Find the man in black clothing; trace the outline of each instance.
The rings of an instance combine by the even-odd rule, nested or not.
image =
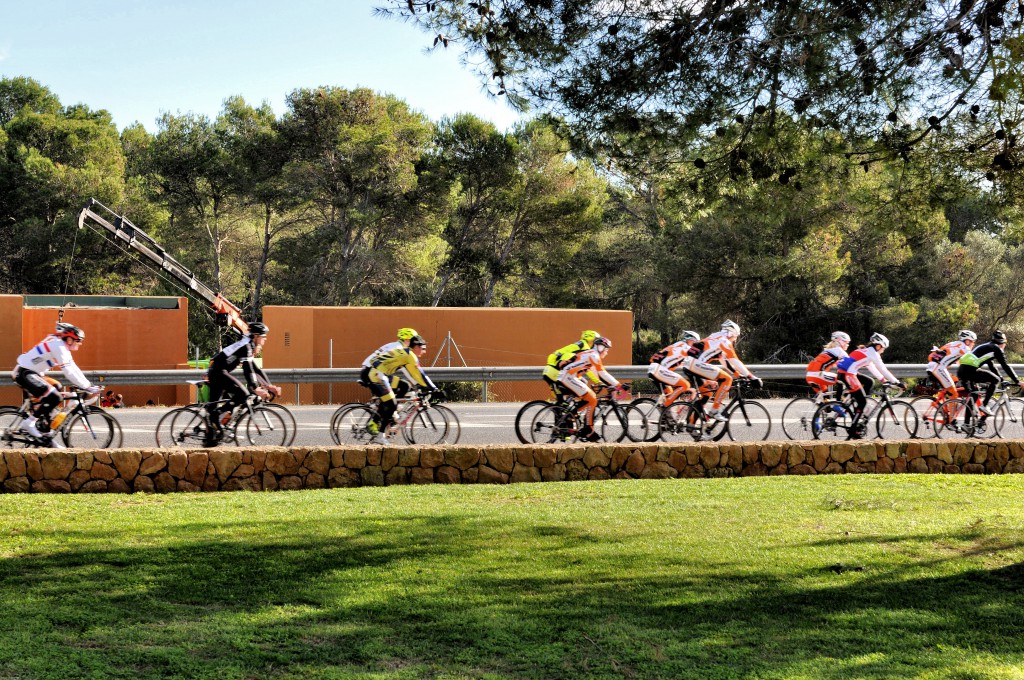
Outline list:
[[[220,430],[222,423],[222,414],[227,415],[237,406],[244,402],[251,392],[266,400],[271,394],[280,395],[281,389],[271,383],[261,368],[253,360],[261,354],[269,329],[263,322],[253,322],[248,325],[248,332],[237,341],[226,347],[211,360],[208,371],[209,393],[209,402],[216,402],[226,396],[230,401],[224,404],[210,406],[210,419],[216,429]],[[245,385],[230,373],[241,364],[246,383]],[[211,439],[216,439],[219,433],[210,432]]]
[[[985,396],[980,411],[986,415],[993,415],[988,405],[1000,380],[999,374],[995,367],[997,362],[1001,366],[1007,377],[1021,385],[1022,381],[1015,373],[1006,358],[1005,349],[1007,342],[1005,332],[996,329],[988,342],[974,347],[971,352],[962,356],[959,361],[958,376],[963,383],[985,383]]]

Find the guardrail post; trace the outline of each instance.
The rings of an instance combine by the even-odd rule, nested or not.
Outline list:
[[[483,385],[482,390],[482,399],[483,403],[488,403],[488,381],[484,380],[482,384]]]
[[[295,383],[295,405],[300,405],[300,385],[299,383]]]

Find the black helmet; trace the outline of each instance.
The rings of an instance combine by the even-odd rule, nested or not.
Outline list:
[[[419,346],[426,346],[426,341],[421,335],[415,334],[417,335],[412,336],[410,340],[410,347]]]
[[[1006,334],[1001,330],[996,330],[992,332],[991,342],[998,344],[1002,344],[1007,342]]]
[[[269,331],[269,327],[265,324],[261,322],[253,322],[248,324],[249,335],[267,335]]]
[[[66,323],[57,323],[55,333],[57,337],[63,339],[68,338],[72,338],[79,341],[84,341],[85,334],[83,330],[76,326]]]

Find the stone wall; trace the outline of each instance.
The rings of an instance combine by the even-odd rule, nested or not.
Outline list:
[[[0,456],[0,487],[5,492],[141,492],[265,490],[441,483],[508,483],[577,480],[728,477],[790,474],[885,473],[1024,473],[1024,441],[927,440],[850,443],[800,442],[749,444],[713,443],[669,445],[654,444],[634,445],[383,447],[282,448],[187,450],[4,450]]]

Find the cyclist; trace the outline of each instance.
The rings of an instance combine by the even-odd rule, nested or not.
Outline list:
[[[700,346],[704,348],[695,359],[685,367],[692,373],[705,379],[717,381],[718,385],[711,408],[706,413],[722,423],[728,419],[721,414],[722,404],[732,385],[734,372],[760,384],[761,380],[754,376],[738,357],[734,348],[734,344],[741,332],[739,325],[730,319],[723,323],[720,331],[712,334],[700,342]]]
[[[61,400],[59,392],[52,382],[42,375],[50,368],[59,369],[68,380],[91,395],[101,393],[101,388],[92,385],[76,364],[71,353],[79,350],[86,335],[81,328],[67,323],[57,323],[55,332],[18,357],[12,376],[13,381],[35,400],[31,413],[21,424],[20,429],[46,443],[53,448],[66,448],[50,428],[50,416]]]
[[[593,330],[584,330],[579,341],[556,350],[548,356],[546,365],[542,372],[542,376],[554,395],[557,404],[565,401],[565,392],[558,380],[561,369],[568,363],[581,351],[591,349],[596,338],[600,337],[600,333]],[[597,382],[596,376],[590,376],[592,382]]]
[[[398,372],[404,369],[404,373],[423,389],[432,392],[438,389],[430,379],[421,370],[419,360],[426,352],[426,342],[413,328],[400,328],[397,333],[398,340],[381,346],[364,360],[359,382],[370,389],[373,395],[379,398],[379,406],[367,428],[374,436],[370,443],[385,445],[388,443],[387,430],[392,423],[397,407],[393,382]]]
[[[961,355],[958,376],[963,383],[986,383],[985,396],[980,411],[986,415],[992,415],[992,411],[988,408],[988,404],[992,397],[1000,379],[996,366],[997,361],[1009,378],[1024,387],[1024,383],[1015,373],[1006,359],[1005,350],[1007,341],[1006,334],[1000,330],[995,330],[988,342],[976,346],[968,353]]]
[[[681,335],[679,341],[668,346],[653,355],[648,370],[648,376],[660,386],[665,397],[664,406],[668,407],[684,393],[691,391],[691,384],[685,377],[676,372],[677,367],[681,369],[689,356],[689,350],[701,339],[699,334],[691,330],[686,330]]]
[[[855,403],[854,420],[851,438],[861,438],[866,430],[866,423],[859,423],[867,405],[867,397],[874,383],[873,379],[858,373],[865,368],[876,378],[886,383],[893,383],[905,388],[905,385],[892,374],[881,359],[881,355],[888,347],[890,343],[886,336],[876,332],[870,338],[866,347],[859,347],[839,362],[837,366],[839,379],[844,383]]]
[[[929,362],[926,368],[926,373],[940,385],[941,389],[934,395],[933,403],[937,404],[945,398],[957,398],[958,392],[954,379],[949,369],[955,364],[975,346],[977,335],[972,331],[966,329],[959,331],[957,340],[947,343],[940,348],[933,348],[929,356]]]
[[[817,395],[834,388],[836,389],[836,399],[840,398],[842,390],[842,384],[833,370],[840,361],[848,356],[847,349],[851,340],[850,336],[842,331],[836,331],[831,334],[830,342],[824,346],[822,351],[809,363],[806,369],[806,380]]]
[[[248,323],[248,331],[237,341],[221,350],[210,362],[207,374],[209,386],[209,402],[217,402],[226,396],[230,401],[221,404],[213,403],[209,408],[209,418],[214,428],[207,433],[206,445],[215,445],[220,437],[222,426],[230,417],[231,412],[253,393],[264,399],[269,398],[270,394],[281,395],[281,388],[272,384],[263,371],[253,360],[261,354],[269,332],[269,327],[261,322]],[[242,366],[245,384],[230,374],[240,365]]]
[[[593,422],[597,401],[596,393],[583,379],[584,375],[595,374],[603,383],[619,390],[623,389],[620,384],[604,367],[603,360],[612,344],[608,338],[601,336],[594,339],[592,348],[579,351],[571,361],[563,367],[559,374],[558,381],[576,395],[580,401],[576,411],[583,414],[584,425],[577,434],[578,439],[585,441],[596,441],[601,437],[593,430]]]

